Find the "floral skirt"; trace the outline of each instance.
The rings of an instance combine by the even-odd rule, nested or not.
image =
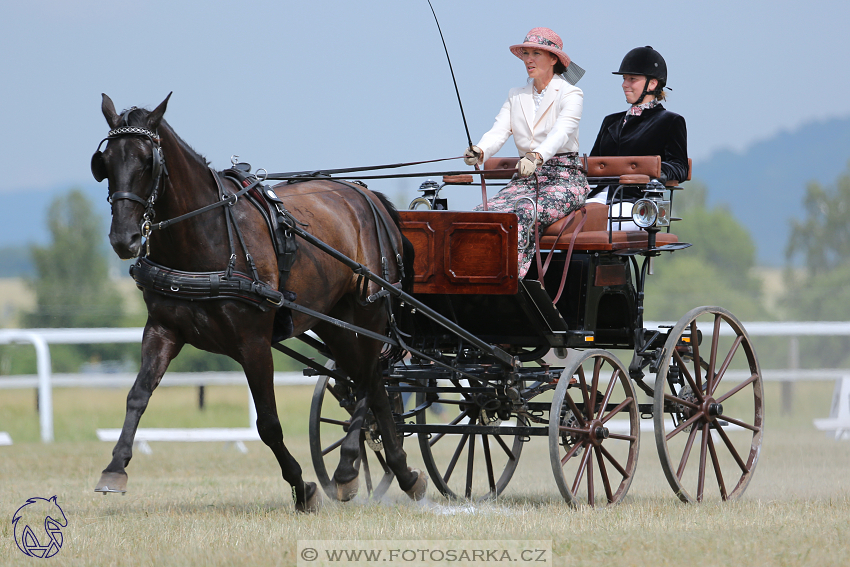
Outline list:
[[[519,246],[518,255],[519,277],[525,277],[534,257],[534,240],[533,233],[534,209],[526,197],[537,203],[538,230],[542,232],[545,228],[583,206],[590,189],[585,176],[580,170],[581,161],[575,153],[553,157],[540,166],[533,175],[523,178],[515,174],[507,185],[488,202],[488,211],[515,212],[519,220],[518,233]],[[473,210],[482,211],[483,207],[479,205]]]

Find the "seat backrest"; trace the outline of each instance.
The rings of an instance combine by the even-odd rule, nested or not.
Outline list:
[[[661,172],[661,156],[596,156],[587,158],[587,178],[598,178],[603,177],[608,178],[626,175],[646,175],[652,178],[658,178]]]

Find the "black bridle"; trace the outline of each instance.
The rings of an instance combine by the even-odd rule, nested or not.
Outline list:
[[[123,117],[125,125],[109,131],[106,138],[101,141],[91,159],[91,170],[96,181],[100,182],[107,177],[106,168],[103,157],[103,153],[100,149],[104,142],[127,136],[139,136],[146,137],[151,142],[152,152],[152,174],[151,189],[147,200],[133,193],[121,191],[107,195],[107,201],[114,207],[115,202],[121,200],[129,200],[139,203],[145,208],[143,225],[148,224],[155,215],[153,207],[159,195],[160,185],[164,188],[163,177],[168,175],[165,159],[160,144],[160,139],[157,133],[143,127],[126,125],[129,110]]]

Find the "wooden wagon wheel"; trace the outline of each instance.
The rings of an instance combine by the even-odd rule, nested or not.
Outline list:
[[[706,471],[712,469],[720,499],[725,500],[741,497],[751,479],[759,457],[763,434],[764,407],[762,375],[752,342],[742,325],[731,313],[719,307],[700,307],[690,311],[673,328],[663,348],[656,380],[653,413],[654,417],[656,445],[666,478],[678,497],[685,502],[701,501],[705,498]],[[734,382],[732,374],[743,372],[742,380]]]
[[[335,380],[327,376],[320,376],[313,393],[309,423],[309,441],[313,466],[319,481],[329,498],[336,499],[336,490],[328,470],[333,470],[339,462],[340,446],[347,433],[350,418],[355,402],[354,395],[345,384],[337,384]],[[379,497],[386,493],[393,480],[394,475],[387,464],[383,450],[380,432],[370,410],[361,429],[360,442],[360,456],[355,464],[359,471],[361,489],[365,485],[368,497]],[[389,393],[391,406],[396,412],[401,413],[401,396],[397,393]]]
[[[493,434],[450,432],[417,434],[423,459],[434,485],[446,498],[457,499],[461,498],[486,500],[497,497],[507,486],[517,467],[524,443],[522,436]],[[431,410],[417,412],[417,425],[431,424],[461,426],[499,425],[500,421],[494,412],[476,402],[470,395],[458,395],[453,398],[446,396],[437,399]],[[525,426],[529,423],[524,416],[514,416],[517,426]],[[417,391],[416,404],[425,404],[426,394]],[[433,409],[441,410],[443,415],[437,415]]]
[[[572,351],[565,362],[565,367],[555,391],[549,415],[549,443],[550,461],[557,485],[564,498],[572,507],[584,502],[592,506],[618,503],[624,498],[630,486],[636,469],[640,440],[640,418],[637,398],[627,370],[613,353],[602,350]]]

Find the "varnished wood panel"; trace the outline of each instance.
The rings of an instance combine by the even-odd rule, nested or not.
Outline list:
[[[414,287],[414,293],[489,294],[513,294],[517,292],[517,220],[513,213],[452,211],[401,211],[403,233],[413,242],[416,253]]]

